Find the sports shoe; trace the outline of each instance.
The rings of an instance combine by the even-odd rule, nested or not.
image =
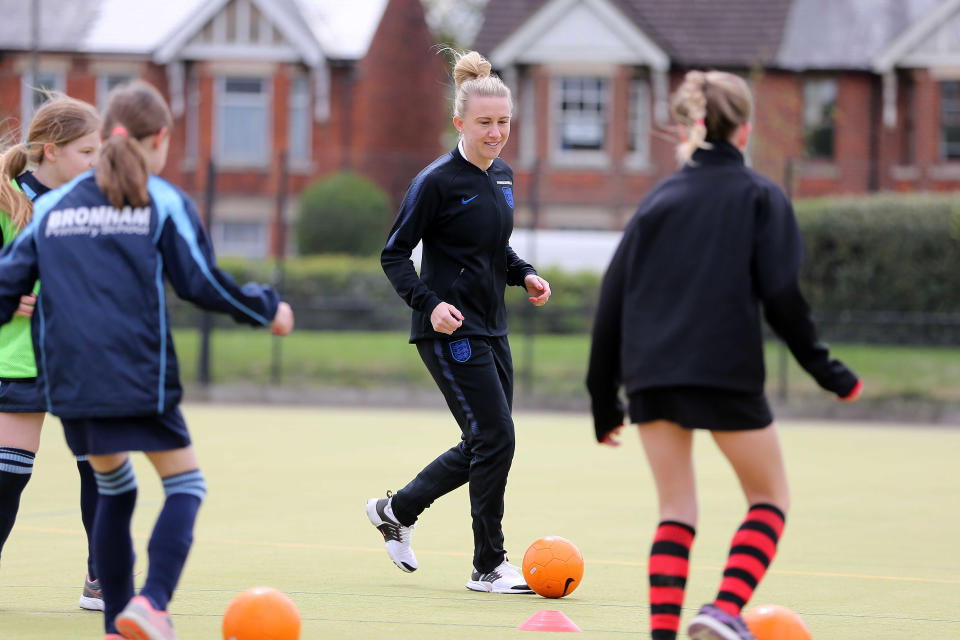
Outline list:
[[[177,640],[173,627],[171,617],[167,611],[157,611],[145,596],[135,596],[117,616],[115,622],[118,631],[123,638],[134,640]]]
[[[100,584],[98,579],[92,581],[87,574],[84,582],[82,594],[79,599],[79,607],[83,609],[95,611],[104,611],[104,603]]]
[[[122,635],[117,634],[109,633],[105,635],[105,640],[125,640]]]
[[[414,553],[411,547],[411,543],[415,525],[407,526],[400,524],[395,518],[392,508],[392,492],[387,491],[387,498],[373,498],[367,501],[366,510],[369,520],[382,534],[385,542],[385,546],[389,556],[396,566],[405,572],[413,572],[419,567]]]
[[[741,616],[734,616],[712,604],[705,604],[691,621],[687,631],[692,640],[756,640]]]
[[[465,585],[470,590],[497,593],[533,593],[532,589],[527,585],[518,567],[509,563],[505,558],[501,564],[490,572],[482,573],[475,569],[472,573],[471,578]]]

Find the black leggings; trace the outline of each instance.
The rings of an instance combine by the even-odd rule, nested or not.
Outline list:
[[[411,525],[433,501],[468,482],[474,535],[474,569],[486,573],[500,564],[505,556],[502,526],[505,487],[515,448],[514,426],[512,421],[513,369],[508,340],[504,337],[456,338],[448,340],[425,340],[417,343],[420,355],[441,391],[461,430],[461,441],[429,464],[406,486],[394,495],[393,511],[403,525]]]

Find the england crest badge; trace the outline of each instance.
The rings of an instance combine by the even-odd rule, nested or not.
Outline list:
[[[466,338],[461,340],[450,342],[449,347],[451,354],[454,360],[461,363],[466,362],[470,359],[472,352],[471,344],[469,339]]]
[[[501,186],[506,201],[508,205],[512,208],[514,208],[514,199],[512,189],[512,187],[508,186]]]

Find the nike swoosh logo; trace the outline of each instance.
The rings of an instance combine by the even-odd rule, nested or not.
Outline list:
[[[478,197],[479,193],[469,198],[462,198],[462,204],[467,204],[473,200]]]

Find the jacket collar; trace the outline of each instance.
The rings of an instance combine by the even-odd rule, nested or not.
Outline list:
[[[31,201],[51,190],[40,182],[31,171],[26,171],[15,179],[19,187]]]
[[[727,141],[708,140],[706,141],[711,144],[711,148],[707,149],[697,149],[691,158],[694,165],[707,165],[744,164],[744,156],[733,144]]]
[[[463,147],[462,138],[451,153],[452,155],[471,167],[475,170],[484,173],[486,173],[491,170],[496,162],[496,158],[487,170],[482,169],[467,159]]]

